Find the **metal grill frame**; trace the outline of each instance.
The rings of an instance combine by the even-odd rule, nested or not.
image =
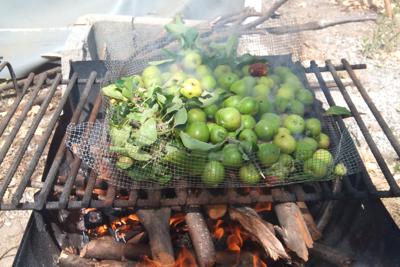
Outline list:
[[[279,187],[281,194],[272,194],[270,188],[250,188],[243,195],[243,189],[226,189],[215,196],[213,190],[201,189],[176,189],[173,196],[169,198],[165,196],[165,190],[132,190],[128,193],[108,184],[105,200],[94,199],[93,194],[97,178],[93,171],[84,181],[85,188],[80,199],[74,193],[74,187],[81,163],[79,158],[73,158],[70,164],[70,170],[67,176],[59,198],[55,200],[49,194],[61,186],[57,184],[58,172],[67,152],[65,145],[65,135],[61,142],[46,174],[42,183],[34,185],[30,182],[31,175],[45,147],[49,141],[47,137],[51,134],[57,125],[60,114],[68,105],[68,99],[75,86],[84,84],[84,89],[68,123],[75,123],[79,121],[83,111],[86,107],[89,94],[94,85],[101,84],[108,77],[98,77],[97,72],[91,72],[88,78],[81,78],[74,72],[69,80],[62,80],[58,70],[36,75],[31,73],[26,79],[17,82],[11,66],[7,61],[0,64],[0,72],[7,66],[13,81],[12,85],[6,84],[0,90],[14,88],[17,92],[17,96],[9,111],[0,123],[0,138],[26,93],[31,90],[39,90],[45,86],[50,86],[53,93],[60,84],[65,84],[66,88],[55,111],[39,145],[17,189],[10,202],[4,202],[3,197],[20,162],[27,147],[21,146],[15,156],[15,160],[6,177],[1,177],[0,184],[0,210],[17,210],[68,209],[112,207],[130,207],[153,208],[163,206],[184,206],[225,203],[246,205],[259,202],[315,201],[324,200],[400,197],[400,189],[396,182],[371,135],[354,104],[338,74],[339,71],[346,71],[366,103],[393,147],[394,151],[400,156],[400,145],[356,76],[353,70],[366,69],[366,64],[351,65],[343,58],[342,64],[334,66],[330,60],[326,60],[324,67],[320,67],[312,60],[309,67],[304,67],[305,73],[315,76],[330,107],[336,104],[322,75],[323,72],[329,72],[337,85],[379,166],[390,189],[386,190],[377,190],[363,165],[361,174],[343,177],[342,182],[343,186],[338,186],[340,182],[336,181],[317,182]],[[25,141],[29,143],[47,108],[48,103],[51,99],[51,93],[42,104],[40,113],[35,119]],[[22,195],[28,186],[41,189],[36,195],[34,202],[21,202]],[[88,121],[94,122],[101,107],[102,98],[99,93],[91,110]],[[17,121],[21,123],[6,140],[6,144],[12,142],[26,116],[24,111]],[[337,117],[335,126],[340,131],[345,131],[346,127],[342,118]],[[35,91],[24,108],[29,111],[36,96]],[[9,148],[3,146],[0,150],[0,156],[4,157]],[[55,73],[55,77],[47,78]],[[355,146],[355,153],[358,153]]]

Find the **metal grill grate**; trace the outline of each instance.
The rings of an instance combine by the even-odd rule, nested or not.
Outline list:
[[[345,198],[391,197],[400,196],[400,189],[372,138],[370,133],[346,90],[341,79],[338,75],[338,71],[346,71],[359,91],[398,155],[400,155],[399,144],[354,73],[353,69],[364,69],[366,65],[350,65],[345,59],[340,66],[335,66],[328,60],[324,67],[318,67],[313,60],[305,70],[309,75],[315,76],[329,105],[334,105],[335,103],[321,72],[330,73],[352,113],[382,171],[389,190],[377,190],[365,169],[360,173],[344,177],[342,187],[337,187],[337,181],[314,182],[301,185],[291,185],[283,187],[282,195],[273,197],[269,188],[218,189],[214,190],[196,189],[134,190],[127,191],[108,184],[95,175],[93,171],[84,169],[79,158],[73,157],[65,147],[65,128],[67,124],[85,121],[94,122],[101,115],[102,97],[98,94],[101,82],[108,78],[93,72],[88,75],[74,73],[68,81],[61,80],[59,72],[50,78],[51,73],[36,75],[30,74],[28,78],[18,83],[14,80],[13,85],[7,84],[0,89],[11,88],[17,90],[17,97],[0,124],[0,137],[3,145],[0,149],[0,163],[4,164],[3,159],[21,128],[20,127],[35,100],[38,91],[45,87],[50,87],[49,93],[43,102],[22,144],[14,155],[11,166],[0,166],[7,169],[6,175],[0,178],[0,206],[2,210],[21,209],[55,209],[66,208],[73,209],[85,207],[148,207],[209,204],[219,203],[246,204],[267,201],[273,202],[292,201],[310,201]],[[9,188],[15,173],[38,125],[42,119],[55,92],[60,89],[60,85],[66,86],[63,94],[54,110],[48,126],[27,167],[23,174],[22,179],[16,182],[16,190],[9,198],[5,198],[5,192]],[[31,177],[51,135],[55,131],[42,183],[33,183]],[[4,136],[4,131],[17,109],[23,110],[18,116],[15,128],[8,136]],[[30,187],[39,189],[34,202],[22,201],[24,192]],[[347,131],[343,119],[336,117],[333,126],[340,132]],[[7,66],[12,73],[12,68],[6,61],[0,64],[0,72]],[[77,103],[73,103],[72,99],[78,99]],[[358,153],[354,144],[354,154]],[[95,101],[89,101],[92,96]]]

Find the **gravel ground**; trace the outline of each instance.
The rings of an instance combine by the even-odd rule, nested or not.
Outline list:
[[[400,139],[400,75],[400,51],[372,59],[364,57],[361,52],[363,38],[371,38],[375,23],[371,22],[354,23],[337,26],[315,32],[302,32],[302,59],[305,66],[309,65],[309,60],[314,59],[322,66],[325,59],[332,59],[334,64],[339,64],[341,58],[345,58],[351,63],[367,63],[368,69],[357,71],[357,75],[395,134]],[[280,9],[281,17],[301,21],[305,21],[334,18],[350,14],[360,14],[372,12],[366,8],[366,1],[338,1],[320,0],[316,1],[308,0],[293,1]],[[29,210],[17,212],[0,212],[0,236],[7,241],[0,244],[0,266],[11,266],[18,246],[30,214]],[[399,160],[381,131],[376,121],[367,110],[364,102],[353,86],[348,86],[347,89],[365,121],[386,160],[390,165],[396,178],[400,180],[399,174],[395,167]],[[353,119],[349,118],[346,122],[355,139],[367,168],[378,188],[382,188],[386,186],[375,160],[367,148],[362,135]],[[400,207],[398,199],[388,199],[383,201],[400,227]],[[337,105],[347,106],[336,89],[332,87],[332,93],[337,100]],[[40,139],[41,132],[39,129],[30,145],[29,151],[34,151],[35,147]],[[0,120],[4,115],[1,108],[10,104],[11,100],[0,99]],[[37,108],[31,110],[30,117],[23,127],[27,130]],[[41,178],[42,165],[36,171],[34,175],[36,180]],[[0,170],[0,174],[6,170],[5,166],[10,163],[5,162]],[[33,196],[34,190],[24,195],[28,199]],[[380,2],[372,1],[378,3],[372,9],[381,8]],[[345,82],[350,81],[346,75],[341,74]],[[328,74],[326,79],[332,79]],[[45,123],[40,128],[45,129]],[[24,159],[22,166],[27,163]],[[44,158],[40,162],[44,164]],[[18,138],[22,140],[23,135]],[[19,180],[16,176],[15,181]]]

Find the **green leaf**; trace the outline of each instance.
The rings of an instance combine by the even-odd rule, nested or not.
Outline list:
[[[257,144],[247,141],[240,141],[239,144],[239,150],[246,154],[247,155],[251,155],[257,152],[258,151],[258,147]]]
[[[323,114],[328,116],[331,115],[347,116],[351,116],[352,115],[350,111],[345,107],[339,106],[332,106]]]
[[[122,95],[127,98],[130,99],[132,99],[134,95],[133,90],[132,88],[128,88],[124,86],[122,89]]]
[[[223,142],[215,144],[212,144],[200,141],[191,137],[191,136],[182,131],[180,133],[180,137],[184,146],[189,149],[191,150],[200,151],[208,151],[219,148],[225,143]]]
[[[140,146],[136,146],[132,144],[128,143],[126,143],[125,147],[127,155],[132,158],[139,161],[147,161],[153,158],[152,157],[150,154],[149,154],[141,150]]]
[[[132,128],[130,125],[125,125],[120,128],[114,127],[110,127],[110,135],[111,141],[114,146],[124,147],[128,140],[129,139]]]
[[[223,154],[221,149],[220,151],[214,152],[210,152],[208,155],[208,159],[211,160],[221,161],[223,158]]]
[[[181,108],[175,113],[174,118],[174,127],[180,125],[185,124],[187,121],[187,112],[186,108]]]
[[[145,118],[142,113],[136,112],[132,112],[128,114],[126,118],[130,120],[131,121],[135,121],[140,122],[142,123],[145,119]]]
[[[229,94],[229,92],[228,92],[223,89],[220,88],[214,91],[215,92],[210,92],[210,94],[208,94],[212,97],[206,97],[208,98],[202,97],[198,98],[198,100],[202,103],[202,107],[205,107],[215,103],[222,98],[224,98],[225,93],[226,94]]]
[[[231,36],[230,36],[227,42],[226,41],[226,45],[225,49],[226,57],[231,58],[235,57],[237,49],[238,43],[238,38],[236,34]]]
[[[175,61],[179,56],[178,54],[170,50],[163,48],[161,49],[163,53],[165,53],[168,57],[173,58],[174,58]]]
[[[118,88],[115,84],[111,84],[107,86],[102,88],[102,94],[111,98],[113,98],[119,100],[126,101],[126,99],[123,95],[118,89]]]
[[[169,59],[167,59],[155,61],[148,62],[149,65],[158,66],[158,65],[162,65],[166,63],[174,62],[176,60],[171,58]]]
[[[184,23],[180,14],[178,14],[177,16],[176,14],[174,21],[169,23],[165,26],[166,31],[170,33],[173,36],[179,39],[181,43],[182,48],[186,49],[188,48],[192,48],[194,45],[196,41],[198,36],[198,32],[196,28],[187,26]]]
[[[153,118],[149,118],[149,119],[145,121],[135,133],[135,136],[136,140],[139,144],[150,145],[154,143],[157,139],[157,135],[156,120]]]
[[[117,88],[122,89],[125,85],[125,83],[123,79],[117,79],[119,80],[115,81],[115,83],[114,83],[116,87],[119,87]]]
[[[157,96],[157,100],[162,104],[164,104],[166,101],[167,100],[165,96],[161,94],[157,93],[156,96]]]

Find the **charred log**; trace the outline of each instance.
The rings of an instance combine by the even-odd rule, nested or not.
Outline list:
[[[232,220],[238,221],[248,233],[254,237],[263,247],[267,255],[274,260],[283,259],[290,259],[284,248],[282,244],[271,231],[267,225],[253,209],[246,207],[240,208],[229,208],[229,214]]]
[[[123,259],[135,260],[140,259],[142,256],[150,254],[150,250],[148,246],[143,244],[121,243],[116,241],[111,237],[106,237],[96,239],[91,241],[83,247],[79,255],[84,258],[93,258],[101,260],[125,260]]]
[[[157,210],[138,210],[137,214],[139,217],[140,221],[145,228],[147,232],[149,239],[151,253],[153,260],[157,261],[163,265],[161,266],[173,266],[174,262],[175,262],[174,255],[169,228],[169,221],[171,212],[170,208],[162,208]]]
[[[140,267],[140,266],[144,267],[147,265],[142,265],[141,263],[117,261],[113,260],[95,261],[90,259],[82,258],[74,254],[71,254],[67,252],[63,251],[62,251],[59,257],[58,262],[60,267]]]

